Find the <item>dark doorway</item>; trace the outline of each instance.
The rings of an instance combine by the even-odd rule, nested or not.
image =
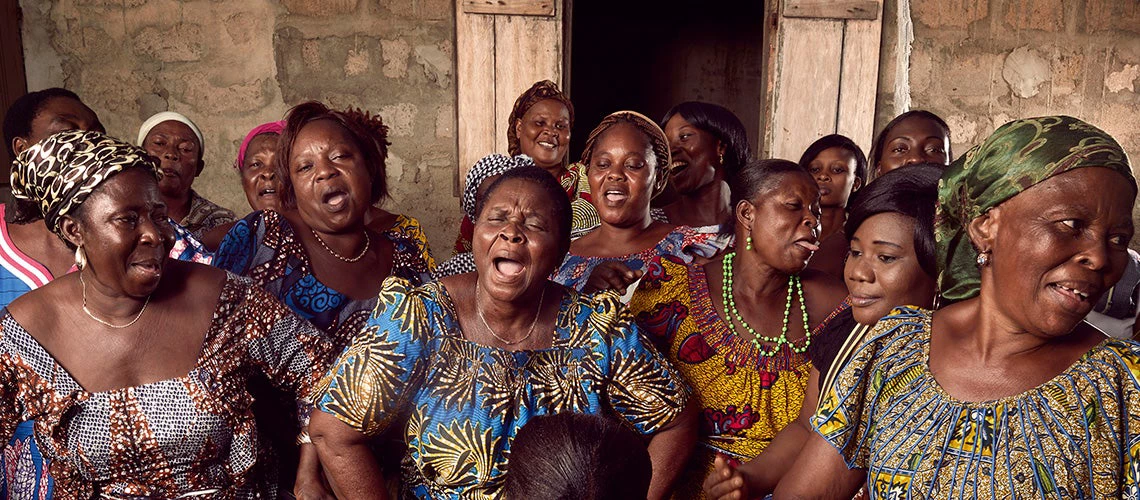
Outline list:
[[[754,153],[759,133],[763,91],[762,64],[764,0],[685,2],[674,0],[571,0],[570,7],[570,90],[576,113],[571,145],[572,158],[577,159],[589,132],[606,114],[629,108],[658,121],[675,104],[690,100],[717,103],[735,112],[745,126]]]

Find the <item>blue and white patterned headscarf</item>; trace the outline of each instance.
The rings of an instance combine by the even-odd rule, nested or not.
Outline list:
[[[477,161],[469,171],[465,179],[465,186],[461,202],[461,207],[471,221],[475,221],[476,197],[480,186],[487,178],[499,175],[516,168],[535,165],[532,159],[525,155],[518,155],[513,157],[500,154],[490,154]]]

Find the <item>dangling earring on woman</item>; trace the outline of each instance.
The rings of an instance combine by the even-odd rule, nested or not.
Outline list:
[[[87,263],[87,259],[81,245],[77,245],[75,255],[75,264],[77,268],[81,270],[85,267]]]

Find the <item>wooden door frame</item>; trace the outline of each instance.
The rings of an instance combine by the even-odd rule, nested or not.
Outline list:
[[[27,86],[21,35],[22,15],[18,0],[0,0],[0,123],[4,118],[8,109],[15,100],[27,93]],[[9,169],[12,161],[5,147],[0,150],[0,186],[7,186],[9,182]]]

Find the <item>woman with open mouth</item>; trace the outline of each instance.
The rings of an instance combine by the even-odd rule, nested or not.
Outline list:
[[[551,80],[543,80],[535,83],[517,98],[508,117],[506,134],[509,157],[524,155],[553,176],[560,184],[573,207],[572,238],[577,238],[597,227],[600,222],[590,200],[590,190],[581,164],[568,164],[568,155],[571,131],[574,123],[574,107],[569,98]],[[465,214],[461,224],[454,250],[456,255],[471,251],[473,219]]]
[[[676,474],[692,446],[694,409],[687,405],[688,394],[672,367],[644,339],[615,293],[581,294],[548,279],[570,246],[571,207],[554,178],[537,166],[507,170],[477,203],[474,246],[475,272],[449,276],[418,288],[398,277],[385,280],[375,312],[326,377],[327,388],[312,419],[311,432],[338,498],[388,498],[373,450],[373,437],[395,429],[406,439],[377,452],[396,451],[403,455],[401,498],[501,498],[510,466],[512,441],[520,428],[533,417],[566,412],[599,414],[618,420],[645,437],[653,468],[649,499],[666,498]]]
[[[273,297],[246,280],[209,266],[167,258],[175,238],[160,191],[158,165],[141,149],[96,132],[72,131],[57,133],[20,154],[12,169],[13,195],[37,202],[47,227],[74,248],[77,270],[23,295],[1,312],[0,347],[4,361],[0,382],[0,432],[6,440],[18,421],[35,419],[35,439],[49,459],[56,498],[176,498],[217,494],[226,498],[247,499],[273,497],[277,489],[264,482],[257,456],[261,445],[251,406],[250,382],[254,376],[267,379],[307,413],[309,397],[334,353],[331,341]]]
[[[383,279],[392,274],[419,284],[430,280],[431,260],[418,222],[407,217],[389,231],[377,232],[366,226],[366,213],[388,195],[384,166],[388,151],[387,128],[378,117],[356,111],[340,112],[315,102],[299,104],[288,113],[276,155],[276,175],[280,182],[282,211],[267,210],[254,212],[237,222],[224,237],[215,255],[214,265],[252,279],[315,326],[330,334],[337,348],[343,348],[355,336],[375,306]],[[297,462],[295,440],[300,429],[273,427],[285,421],[277,416],[290,411],[285,401],[267,394],[259,400],[281,403],[281,407],[258,411],[263,425],[273,429],[273,452],[281,455],[282,484],[288,489]],[[312,474],[299,476],[298,486],[319,487],[320,477],[311,466],[305,470]],[[317,458],[310,445],[301,447],[310,451],[312,459]]]
[[[676,105],[666,113],[660,124],[669,140],[671,156],[667,189],[674,197],[673,201],[652,211],[653,217],[659,221],[695,227],[720,225],[730,218],[732,212],[728,181],[734,173],[746,164],[750,156],[747,134],[742,123],[730,110],[715,104],[691,101]],[[725,231],[731,233],[731,225]]]
[[[718,458],[736,464],[750,460],[765,451],[790,463],[798,449],[794,439],[772,440],[783,429],[810,414],[816,402],[805,397],[809,384],[815,384],[810,348],[821,342],[820,335],[843,302],[847,291],[839,280],[818,271],[804,269],[817,245],[819,217],[819,189],[813,179],[795,163],[783,160],[758,160],[745,165],[731,181],[736,251],[710,262],[687,264],[668,255],[655,258],[629,304],[639,324],[686,379],[701,410],[696,451],[678,483],[676,498],[702,498],[702,485]]]
[[[848,498],[865,484],[870,498],[1046,498],[1060,495],[1075,498],[1135,498],[1140,477],[1140,412],[1135,411],[1140,395],[1140,343],[1108,338],[1083,320],[1100,296],[1122,276],[1133,229],[1131,210],[1138,190],[1126,154],[1110,135],[1073,117],[1049,116],[1008,122],[950,166],[940,181],[935,227],[942,307],[935,312],[913,307],[900,307],[881,320],[827,388],[812,424],[815,432],[775,493],[775,498]]]
[[[935,260],[933,223],[938,180],[942,173],[942,166],[923,164],[889,172],[868,185],[852,198],[846,225],[850,249],[845,268],[850,307],[835,315],[808,350],[813,366],[810,379],[819,383],[809,383],[799,417],[780,432],[766,451],[747,463],[735,466],[727,460],[717,458],[714,472],[708,475],[703,487],[706,498],[720,500],[759,498],[771,493],[793,462],[786,454],[782,456],[776,450],[787,449],[799,450],[811,435],[810,417],[816,411],[820,393],[829,387],[848,357],[867,339],[866,335],[877,322],[895,307],[907,305],[929,308],[934,304],[937,266]]]
[[[650,200],[666,185],[671,158],[668,140],[660,127],[642,114],[631,111],[620,111],[607,116],[591,133],[586,143],[581,162],[586,166],[593,203],[602,223],[597,229],[574,241],[566,258],[554,278],[558,282],[581,291],[618,290],[622,293],[646,272],[648,262],[661,255],[669,255],[686,262],[699,258],[711,258],[731,244],[731,235],[721,233],[718,226],[697,228],[678,226],[653,220],[650,214]]]

